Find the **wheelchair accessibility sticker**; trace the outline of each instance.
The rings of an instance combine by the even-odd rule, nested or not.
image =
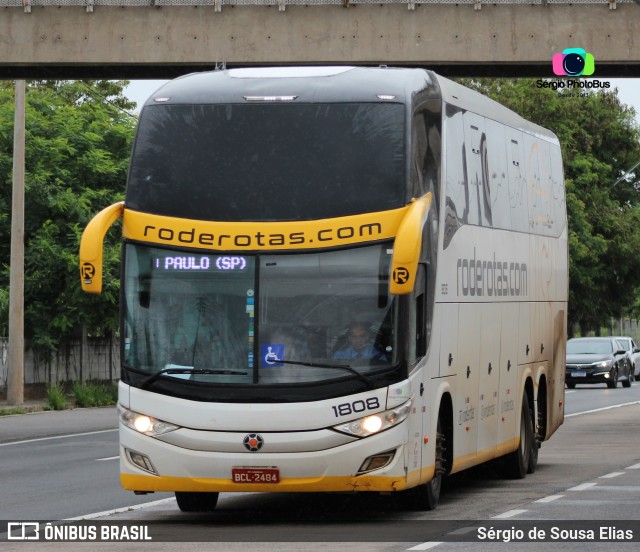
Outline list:
[[[280,361],[284,359],[284,352],[285,348],[284,344],[266,344],[261,346],[261,360],[262,358],[261,367],[280,367],[285,365]]]

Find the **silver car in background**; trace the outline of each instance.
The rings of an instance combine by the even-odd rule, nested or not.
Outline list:
[[[627,336],[613,336],[621,345],[623,345],[627,353],[631,366],[631,371],[635,381],[640,381],[640,350],[637,346],[632,338]]]

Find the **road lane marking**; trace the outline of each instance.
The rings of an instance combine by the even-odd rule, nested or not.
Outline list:
[[[407,550],[412,551],[424,550],[428,550],[436,547],[443,543],[444,542],[434,541],[429,541],[431,542],[426,542],[407,549]]]
[[[77,521],[93,519],[114,515],[115,514],[133,511],[159,505],[167,504],[171,502],[175,502],[175,497],[167,498],[146,503],[129,506],[106,511],[83,515],[71,518],[66,518],[62,521]]]
[[[564,497],[564,495],[550,495],[543,498],[539,499],[533,502],[540,503],[549,503]]]
[[[627,406],[638,405],[640,404],[640,401],[635,401],[633,402],[623,403],[621,404],[604,407],[596,409],[569,414],[565,415],[565,418],[568,418],[581,415],[586,414],[594,413],[608,410]]]
[[[449,536],[455,536],[466,535],[470,533],[477,533],[477,527],[473,526],[467,526],[452,531],[447,534]],[[429,541],[420,544],[406,550],[427,550],[435,547],[439,545],[445,543],[442,541]]]
[[[111,432],[117,432],[119,429],[110,429],[108,430],[101,430],[97,431],[80,433],[54,436],[31,439],[27,440],[15,441],[4,443],[0,443],[0,447],[22,444],[30,443],[49,440],[61,439],[65,438],[82,436],[93,435]]]
[[[640,463],[633,465],[626,468],[624,469],[640,469]]]
[[[114,457],[110,457],[95,459],[95,461],[106,461],[118,459],[121,458],[118,456],[112,456]]]
[[[514,509],[492,517],[491,519],[506,519],[517,516],[518,515],[527,512],[527,510],[521,509]]]
[[[608,478],[614,478],[624,474],[624,472],[614,472],[598,477],[601,478],[605,479]]]
[[[596,483],[592,482],[588,483],[586,483],[580,484],[574,487],[567,489],[569,491],[581,491],[589,489],[597,485]]]

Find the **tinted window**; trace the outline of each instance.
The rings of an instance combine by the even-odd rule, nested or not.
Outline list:
[[[580,340],[569,340],[567,344],[567,354],[609,354],[613,352],[612,341],[608,339],[604,340],[596,339],[584,339]]]
[[[487,150],[488,179],[490,192],[492,221],[495,228],[511,229],[511,207],[510,203],[507,152],[507,147],[504,126],[487,118],[485,122]]]
[[[226,221],[247,219],[259,221],[327,218],[395,208],[405,205],[408,199],[405,183],[405,107],[401,104],[261,104],[173,106],[152,106],[145,108],[141,117],[133,154],[127,193],[127,207],[135,210],[192,219]]]

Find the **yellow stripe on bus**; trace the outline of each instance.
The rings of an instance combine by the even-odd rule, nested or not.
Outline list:
[[[273,484],[255,483],[235,483],[231,479],[209,478],[195,478],[143,475],[120,473],[120,479],[123,489],[135,491],[196,492],[335,492],[358,491],[390,492],[403,490],[407,488],[407,480],[418,482],[420,471],[416,471],[417,477],[410,473],[407,479],[400,477],[390,477],[369,475],[353,476],[327,476],[315,478],[284,478],[278,483]],[[433,468],[426,473],[433,474]]]
[[[125,209],[123,224],[123,237],[133,240],[163,245],[211,250],[242,251],[277,250],[298,250],[345,246],[394,238],[409,206],[398,209],[322,220],[275,222],[228,222],[192,220],[156,215]]]

